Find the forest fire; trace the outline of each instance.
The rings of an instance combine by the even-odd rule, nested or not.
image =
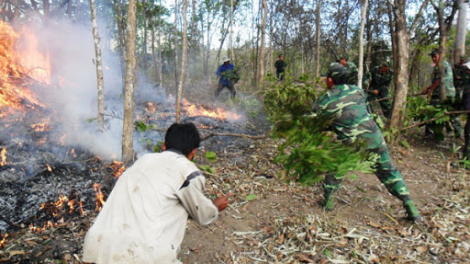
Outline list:
[[[183,107],[189,116],[205,116],[210,117],[222,121],[231,120],[229,121],[237,120],[241,118],[241,115],[240,115],[227,111],[220,107],[213,110],[208,110],[206,109],[202,106],[197,107],[195,104],[191,104],[190,102],[185,99],[183,99]]]
[[[31,107],[38,106],[45,107],[28,88],[28,85],[33,82],[50,84],[50,67],[49,59],[45,56],[38,52],[38,43],[31,31],[24,27],[18,34],[11,27],[4,22],[0,21],[0,50],[0,83],[2,87],[2,93],[0,93],[0,116],[4,116],[8,113],[10,109],[23,109],[26,102]]]

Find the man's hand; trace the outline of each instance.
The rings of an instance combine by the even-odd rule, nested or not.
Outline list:
[[[377,90],[372,90],[371,93],[375,94],[373,95],[378,95],[379,93],[379,91]]]
[[[230,203],[229,198],[235,196],[233,195],[235,194],[231,193],[225,196],[221,197],[220,197],[213,201],[213,204],[218,208],[219,212],[225,210],[229,203]]]

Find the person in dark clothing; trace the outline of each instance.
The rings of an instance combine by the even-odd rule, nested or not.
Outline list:
[[[233,78],[236,77],[236,73],[234,69],[234,65],[230,63],[230,59],[227,57],[225,57],[222,62],[224,63],[218,67],[218,69],[216,73],[220,78],[218,83],[218,87],[215,93],[215,98],[217,99],[219,95],[219,94],[225,87],[229,90],[231,94],[233,99],[235,98],[236,92],[234,85]]]
[[[280,53],[279,58],[275,63],[276,72],[276,76],[278,80],[282,80],[284,79],[285,71],[286,66],[287,68],[287,64],[284,60],[284,57],[282,53],[281,55]]]

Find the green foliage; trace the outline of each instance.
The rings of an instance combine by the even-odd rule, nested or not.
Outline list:
[[[323,113],[311,113],[316,93],[313,86],[307,85],[307,82],[297,85],[291,82],[273,84],[265,93],[265,108],[273,124],[272,134],[274,138],[282,139],[278,148],[279,152],[274,162],[282,164],[286,170],[287,180],[294,180],[307,185],[311,185],[321,180],[326,173],[332,173],[341,178],[351,171],[372,172],[371,165],[373,161],[369,156],[364,141],[359,141],[348,145],[336,140],[334,133],[327,132],[334,118]]]
[[[139,130],[141,132],[146,132],[148,130],[155,130],[157,128],[156,124],[146,125],[143,121],[137,120],[134,124],[136,130]]]
[[[306,82],[302,83],[293,81],[286,75],[286,80],[280,83],[271,81],[267,86],[267,88],[264,93],[264,108],[268,116],[272,119],[280,115],[288,114],[299,117],[310,111],[313,102],[318,92],[317,92],[313,83]]]
[[[247,195],[245,199],[247,201],[251,201],[257,199],[257,195],[255,194],[249,194],[251,195]]]
[[[211,173],[211,174],[216,172],[215,169],[208,165],[199,165],[199,167],[198,165],[199,169],[205,172]]]
[[[205,153],[205,157],[211,162],[215,162],[217,160],[216,153],[212,151],[209,151]]]

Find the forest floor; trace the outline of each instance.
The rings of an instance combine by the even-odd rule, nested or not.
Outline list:
[[[242,139],[249,144],[232,143],[216,150],[217,161],[212,163],[205,159],[203,153],[212,150],[210,145],[204,146],[196,160],[197,165],[208,165],[214,169],[214,173],[206,173],[206,195],[235,194],[229,207],[221,213],[216,223],[208,226],[200,226],[190,219],[179,256],[183,263],[347,263],[468,263],[470,259],[470,171],[451,166],[453,139],[449,134],[444,143],[437,144],[424,140],[422,128],[417,128],[401,138],[409,144],[395,144],[389,146],[393,163],[401,172],[423,219],[415,223],[404,220],[405,212],[399,200],[392,196],[373,174],[360,174],[354,179],[346,179],[338,193],[334,211],[324,211],[322,207],[323,191],[321,184],[310,187],[302,186],[294,182],[286,183],[282,166],[273,162],[277,152],[277,142],[269,138],[259,139]],[[0,252],[0,263],[81,263],[82,245],[87,229],[96,217],[94,213],[72,223],[53,228],[43,233],[32,232],[26,227],[8,236],[4,247]],[[261,114],[246,122],[253,126],[266,122]]]

